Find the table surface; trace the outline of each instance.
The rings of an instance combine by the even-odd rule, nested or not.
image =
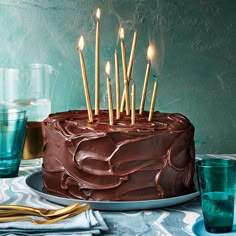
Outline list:
[[[166,236],[173,235],[180,236],[193,235],[192,228],[193,224],[200,218],[202,213],[201,210],[199,197],[195,198],[182,204],[164,208],[139,211],[126,211],[122,212],[100,211],[109,229],[109,230],[102,235],[142,235],[155,236],[153,235]],[[0,179],[0,204],[17,204],[48,208],[53,208],[60,207],[62,206],[49,202],[45,199],[40,197],[37,193],[33,192],[25,183],[26,176],[41,169],[41,165],[27,166],[21,166],[19,172],[19,176],[15,178],[6,178]],[[197,155],[197,158],[202,158],[211,157],[236,159],[236,154],[220,155],[206,154],[208,155]]]

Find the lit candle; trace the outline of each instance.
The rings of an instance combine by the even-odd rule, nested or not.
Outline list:
[[[131,92],[132,103],[131,112],[131,125],[134,125],[135,123],[135,111],[136,103],[135,105],[136,95],[136,87],[134,82],[132,83]]]
[[[109,125],[113,125],[113,104],[112,99],[111,84],[109,76],[110,74],[110,62],[107,62],[105,70],[107,77],[107,88],[108,98],[109,114]]]
[[[114,57],[115,61],[115,69],[116,85],[116,119],[119,119],[120,117],[120,80],[119,69],[118,54],[116,50],[115,51]]]
[[[81,68],[82,74],[83,83],[85,95],[87,107],[88,116],[89,120],[89,122],[93,122],[93,117],[91,105],[90,96],[89,91],[87,78],[86,69],[85,63],[82,51],[84,46],[84,40],[83,36],[81,36],[78,42],[78,48],[80,59]]]
[[[127,77],[129,83],[131,77],[134,60],[134,56],[136,47],[137,38],[138,34],[138,32],[134,32],[133,40],[132,45],[130,56],[129,65],[128,63]],[[124,109],[125,95],[125,93],[123,93],[121,102],[121,106],[122,110]]]
[[[147,52],[147,58],[148,62],[147,64],[145,76],[144,81],[143,87],[141,100],[139,114],[142,115],[144,108],[146,96],[147,89],[149,76],[151,63],[152,55],[152,50],[151,46],[149,46]]]
[[[123,71],[124,83],[125,100],[126,106],[126,115],[128,115],[130,114],[130,110],[129,93],[128,83],[127,74],[127,70],[126,55],[126,51],[124,41],[124,30],[121,26],[120,31],[121,46],[122,60]],[[121,112],[123,112],[124,107],[121,107]]]
[[[154,84],[152,97],[151,102],[149,114],[148,121],[151,121],[152,119],[153,114],[155,105],[157,90],[157,85],[158,87],[157,79]]]
[[[95,115],[98,115],[99,113],[99,109],[100,91],[100,9],[98,8],[96,12],[96,21],[97,19],[96,26],[96,37],[95,54]]]

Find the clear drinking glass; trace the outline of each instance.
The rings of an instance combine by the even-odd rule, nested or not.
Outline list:
[[[51,112],[51,99],[53,87],[55,80],[55,71],[52,66],[45,64],[28,64],[30,65],[16,66],[11,66],[3,68],[0,68],[0,105],[26,110],[28,118],[27,126],[28,126],[23,152],[22,159],[23,159],[22,164],[27,165],[37,164],[41,163],[41,150],[43,142],[42,139],[42,134],[41,123]]]

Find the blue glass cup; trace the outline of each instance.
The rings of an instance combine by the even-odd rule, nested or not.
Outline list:
[[[210,158],[197,161],[196,163],[198,179],[199,186],[201,198],[201,204],[204,222],[205,227],[206,231],[213,233],[224,233],[231,232],[233,228],[234,208],[235,189],[236,181],[236,161],[228,159]]]
[[[15,109],[0,109],[0,177],[3,178],[16,177],[18,174],[23,148],[24,143],[27,129],[27,122],[26,111]]]

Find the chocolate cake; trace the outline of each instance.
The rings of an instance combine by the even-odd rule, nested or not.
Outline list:
[[[42,125],[44,142],[42,151],[43,157],[42,173],[44,186],[43,192],[58,196],[87,200],[108,201],[130,201],[160,199],[179,196],[194,192],[194,184],[193,180],[195,155],[194,150],[194,127],[187,118],[180,114],[174,114],[154,112],[152,121],[148,123],[148,112],[144,112],[142,116],[136,113],[136,124],[130,125],[130,117],[121,114],[121,118],[112,125],[109,125],[109,119],[108,110],[100,111],[99,116],[94,116],[94,123],[88,123],[88,118],[87,111],[83,110],[70,111],[52,114],[44,120]]]

